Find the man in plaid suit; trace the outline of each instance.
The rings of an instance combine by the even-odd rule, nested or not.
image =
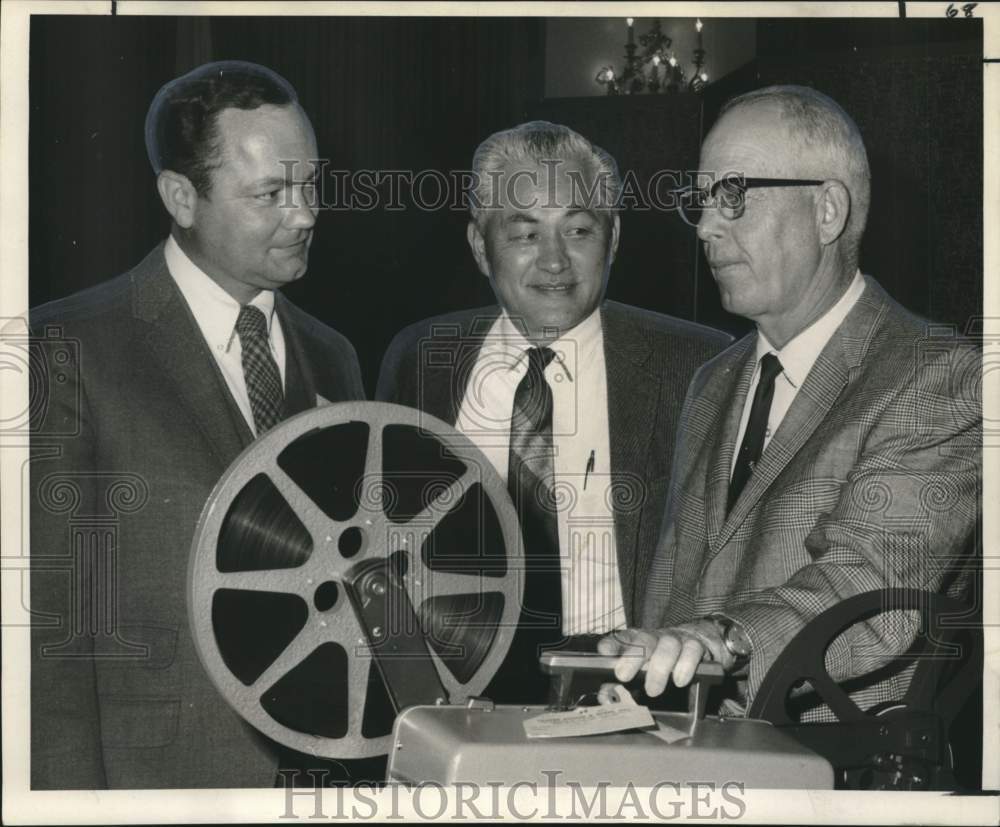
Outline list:
[[[601,652],[620,656],[615,677],[627,682],[647,663],[646,692],[659,695],[671,677],[679,687],[688,684],[700,660],[716,660],[740,679],[727,707],[744,711],[779,653],[812,618],[854,594],[893,586],[960,593],[969,575],[963,552],[970,545],[977,519],[981,465],[980,352],[970,344],[942,334],[895,302],[874,280],[858,271],[858,252],[869,202],[869,169],[857,125],[835,102],[807,87],[770,87],[729,102],[702,147],[699,182],[711,185],[682,194],[681,214],[696,227],[726,309],[754,320],[757,329],[702,367],[691,381],[681,417],[663,534],[652,552],[640,626],[602,639]],[[909,648],[917,631],[916,613],[888,612],[844,630],[826,653],[826,667],[836,682],[852,678],[850,694],[862,709],[902,697],[913,669],[889,661]],[[815,703],[805,717],[827,718],[830,711]],[[885,663],[877,676],[862,677]]]

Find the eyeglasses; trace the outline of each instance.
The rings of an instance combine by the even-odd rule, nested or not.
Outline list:
[[[749,178],[737,175],[730,175],[719,179],[709,188],[684,187],[674,191],[680,216],[690,226],[697,227],[703,213],[707,209],[717,208],[723,217],[729,220],[736,220],[742,216],[746,207],[746,191],[753,188],[813,186],[823,184],[824,180],[806,179]]]

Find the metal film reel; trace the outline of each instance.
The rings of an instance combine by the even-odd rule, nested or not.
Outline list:
[[[442,421],[409,408],[381,403],[356,402],[325,406],[291,418],[249,446],[227,470],[209,498],[195,533],[187,575],[189,620],[199,656],[216,688],[246,721],[282,745],[323,758],[363,758],[387,753],[399,693],[411,702],[432,703],[444,693],[453,704],[483,692],[510,647],[520,610],[523,550],[516,514],[500,476],[470,440]]]

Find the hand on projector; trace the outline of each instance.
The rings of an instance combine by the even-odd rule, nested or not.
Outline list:
[[[734,664],[734,657],[725,646],[720,632],[713,620],[701,619],[669,628],[650,630],[632,628],[613,632],[598,641],[598,652],[603,655],[618,656],[615,672],[616,679],[622,683],[630,682],[644,667],[646,672],[644,689],[647,696],[656,697],[664,691],[670,679],[680,688],[689,684],[699,664],[705,660],[719,662],[727,672]],[[604,684],[598,694],[600,703],[615,703],[617,699],[612,689],[615,684]]]

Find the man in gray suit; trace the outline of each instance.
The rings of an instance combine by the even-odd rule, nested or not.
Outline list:
[[[731,100],[702,145],[700,177],[712,185],[686,193],[683,208],[701,240],[726,309],[754,320],[757,329],[700,369],[690,386],[682,415],[664,532],[653,559],[637,628],[601,640],[604,654],[621,654],[615,675],[629,681],[647,663],[646,692],[659,695],[670,678],[683,687],[701,660],[716,660],[739,678],[727,709],[745,711],[779,653],[812,618],[855,594],[894,586],[961,594],[974,562],[965,556],[977,521],[981,467],[980,351],[973,344],[940,332],[896,303],[873,278],[858,271],[858,253],[869,205],[869,167],[859,129],[835,101],[807,87],[769,87]],[[918,629],[914,614],[892,611],[849,627],[826,652],[826,667],[835,681],[851,680],[850,695],[862,710],[903,697],[913,666],[887,662],[908,649]],[[805,718],[830,719],[830,709],[804,697]]]
[[[467,237],[475,262],[489,281],[500,304],[432,318],[410,326],[395,337],[383,361],[376,398],[411,406],[440,418],[469,436],[506,480],[521,519],[525,546],[524,601],[512,648],[486,695],[499,702],[537,702],[545,699],[546,682],[537,665],[538,649],[562,645],[568,637],[599,634],[632,623],[642,549],[651,549],[660,526],[682,393],[696,367],[727,345],[727,334],[681,320],[603,299],[619,239],[620,221],[616,208],[621,185],[615,159],[567,127],[539,121],[494,134],[479,146],[472,161],[475,180]]]
[[[161,199],[172,220],[170,236],[132,270],[103,284],[30,312],[39,382],[33,402],[31,547],[32,563],[31,784],[36,789],[274,786],[279,758],[273,745],[251,730],[216,692],[198,661],[186,613],[187,567],[193,531],[209,493],[227,466],[252,440],[280,420],[323,403],[364,398],[355,350],[342,336],[293,305],[277,289],[304,275],[317,211],[314,194],[317,152],[313,130],[289,82],[264,67],[240,62],[208,64],[163,86],[150,107],[146,125],[147,148]]]

